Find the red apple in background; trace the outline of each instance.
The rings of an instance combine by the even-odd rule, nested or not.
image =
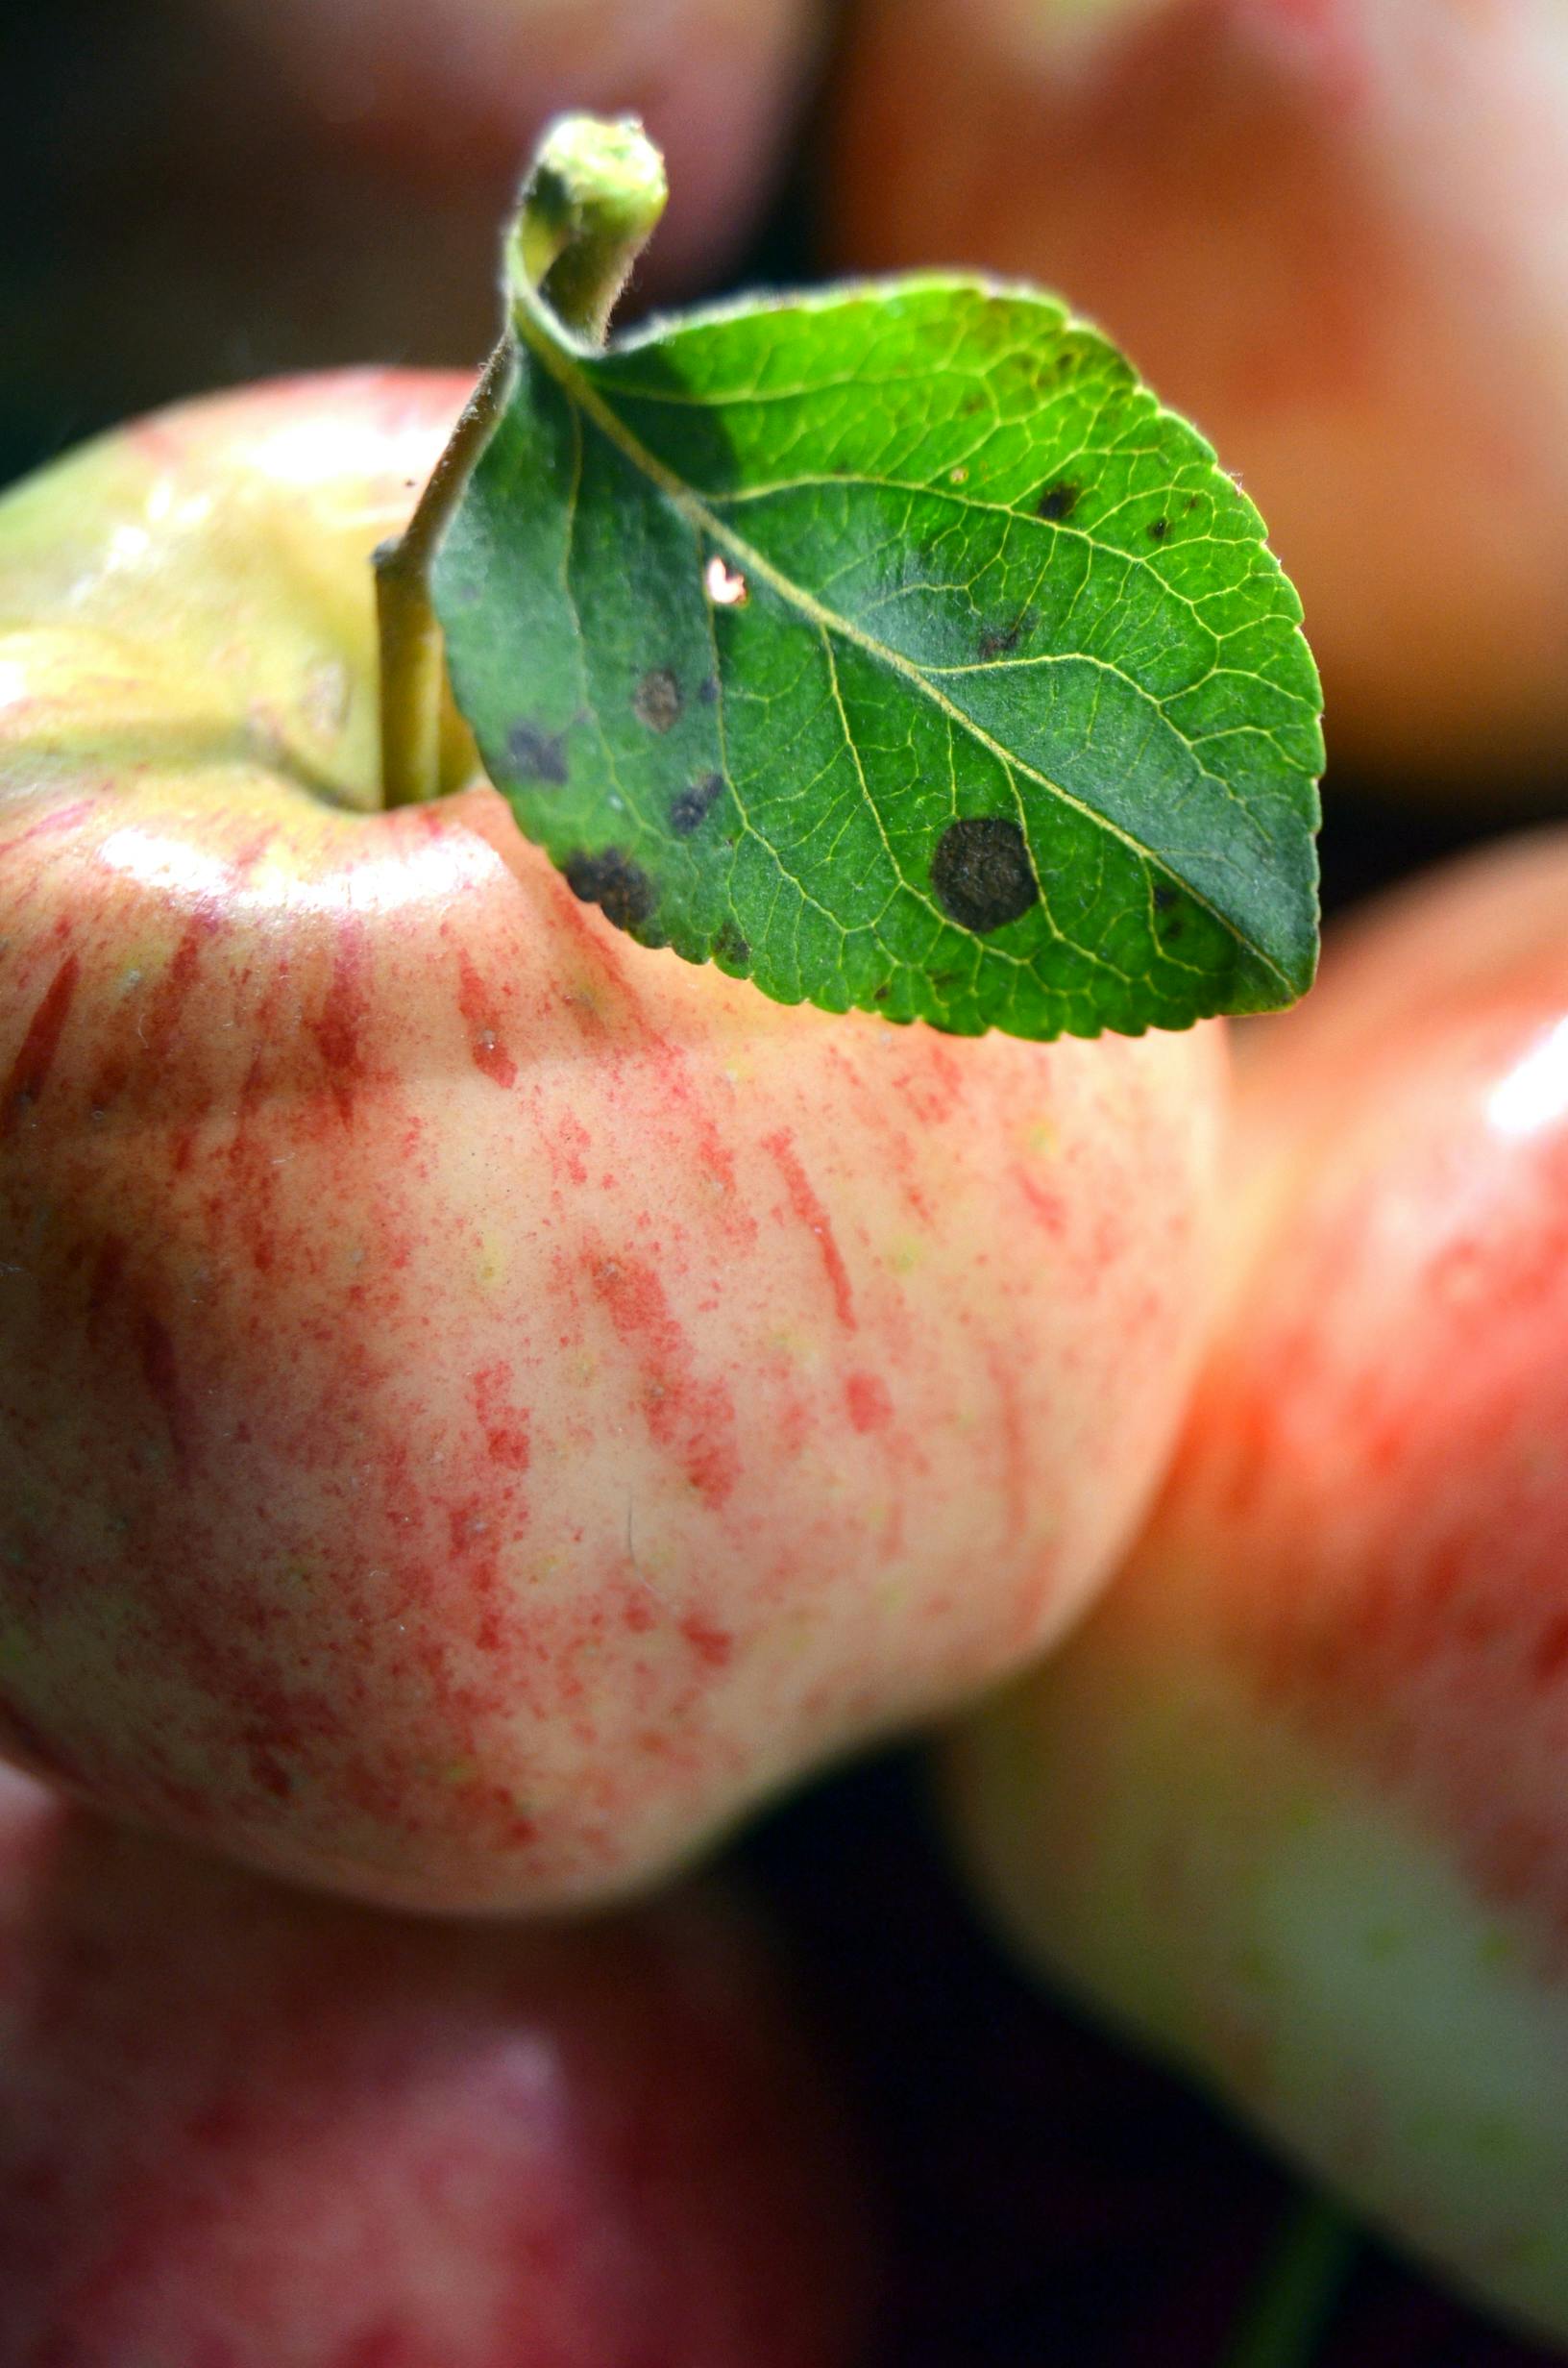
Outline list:
[[[497,211],[505,202],[545,121],[561,111],[641,115],[669,166],[673,200],[648,270],[665,285],[699,283],[735,251],[773,176],[786,124],[815,50],[824,10],[819,0],[208,0],[208,7],[275,59],[310,118],[428,185],[472,188],[483,177]]]
[[[821,0],[61,0],[9,32],[0,88],[0,195],[20,231],[0,259],[0,313],[10,329],[0,423],[45,451],[128,411],[276,371],[377,359],[477,365],[497,336],[500,228],[540,125],[562,107],[642,112],[669,159],[674,185],[668,220],[632,290],[638,301],[710,283],[742,250],[773,190],[817,48]]]
[[[1568,723],[1568,15],[1555,0],[860,0],[836,109],[836,259],[858,267],[955,262],[1044,280],[1102,325],[1238,470],[1299,589],[1325,682],[1331,760],[1457,796],[1497,796],[1500,783],[1561,788]]]
[[[10,2367],[132,2368],[851,2368],[862,2356],[875,2247],[845,2135],[747,1924],[718,1895],[676,1898],[643,1915],[559,1932],[452,1931],[312,1900],[95,1820],[9,1771],[0,1775],[0,2356]]]
[[[0,1733],[16,1755],[93,1799],[273,1867],[392,1904],[521,1910],[606,1895],[650,1878],[805,1768],[957,1701],[1034,1655],[1078,1612],[1123,1542],[1162,1467],[1195,1357],[1224,1054],[1217,1029],[1039,1047],[771,1005],[751,988],[634,945],[574,897],[483,784],[421,809],[378,806],[370,549],[406,515],[463,391],[451,380],[369,374],[282,385],[169,414],[86,450],[0,506]]]
[[[1406,891],[1330,950],[1321,984],[1303,1011],[1250,1037],[1232,1286],[1169,1484],[1130,1566],[1066,1653],[966,1731],[952,1763],[960,1828],[986,1896],[1029,1955],[1236,2101],[1371,2215],[1480,2295],[1561,2340],[1568,2337],[1568,833],[1519,842]]]

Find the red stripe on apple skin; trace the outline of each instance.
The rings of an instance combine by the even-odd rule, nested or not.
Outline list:
[[[4,1088],[0,1090],[0,1136],[10,1135],[43,1093],[80,978],[80,961],[74,952],[63,959],[33,1015],[19,1050],[12,1061]]]
[[[494,1005],[476,967],[466,952],[459,950],[456,956],[459,980],[457,1006],[469,1029],[474,1064],[502,1089],[509,1090],[517,1081],[518,1068],[498,1034]]]
[[[332,1097],[345,1125],[353,1122],[355,1095],[367,1080],[368,1073],[362,1048],[362,1035],[366,1015],[366,953],[362,925],[346,915],[339,919],[330,983],[318,1016],[309,1024],[330,1078]]]
[[[734,1403],[725,1383],[698,1379],[690,1342],[673,1316],[660,1278],[652,1267],[620,1250],[612,1255],[591,1251],[586,1270],[592,1290],[607,1311],[619,1336],[631,1345],[641,1364],[643,1410],[650,1436],[662,1446],[673,1446],[693,1488],[716,1510],[733,1493],[738,1475]]]
[[[851,1288],[845,1264],[840,1250],[825,1207],[812,1186],[788,1129],[768,1137],[766,1146],[783,1175],[793,1213],[818,1243],[840,1325],[848,1332],[857,1330]]]

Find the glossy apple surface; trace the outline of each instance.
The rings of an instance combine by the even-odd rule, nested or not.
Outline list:
[[[875,2244],[845,2134],[748,1925],[719,1895],[679,1897],[643,1914],[558,1932],[454,1931],[312,1899],[94,1819],[9,1770],[0,1774],[0,2356],[8,2362],[115,2368],[853,2368],[865,2330]]]
[[[1029,1954],[1234,2099],[1371,2214],[1469,2287],[1560,2339],[1568,2338],[1568,833],[1520,841],[1409,888],[1330,950],[1322,982],[1303,1011],[1257,1032],[1243,1067],[1243,1172],[1235,1204],[1233,1286],[1169,1483],[1129,1566],[1066,1654],[969,1729],[954,1756],[960,1824],[985,1892]]]
[[[369,375],[281,386],[156,419],[72,458],[0,507],[0,1722],[13,1752],[90,1798],[271,1866],[391,1904],[514,1910],[600,1896],[650,1877],[804,1768],[958,1700],[1029,1657],[1067,1624],[1124,1541],[1165,1453],[1195,1356],[1225,1048],[1215,1029],[1041,1048],[793,1009],[625,939],[569,892],[482,784],[423,809],[377,812],[369,554],[429,470],[462,388],[448,380]]]
[[[1331,758],[1458,797],[1561,790],[1568,727],[1568,13],[1554,0],[862,0],[838,104],[833,213],[837,259],[860,268],[950,261],[1041,279],[1109,330],[1169,401],[1193,417],[1259,505],[1300,592],[1325,683]]]

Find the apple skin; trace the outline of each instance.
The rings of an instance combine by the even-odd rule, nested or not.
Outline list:
[[[858,268],[945,261],[1041,279],[1108,329],[1170,402],[1194,418],[1260,506],[1299,590],[1324,679],[1332,758],[1429,798],[1536,797],[1560,791],[1568,716],[1568,15],[1552,0],[863,0],[841,75],[831,214],[837,259]]]
[[[962,1732],[949,1765],[956,1828],[982,1890],[1025,1955],[1233,2100],[1390,2232],[1507,2315],[1568,2339],[1568,834],[1559,830],[1469,860],[1398,895],[1331,950],[1310,1005],[1253,1033],[1240,1065],[1241,1161],[1227,1298],[1170,1479],[1128,1566],[1063,1656]]]
[[[364,373],[282,385],[178,411],[86,449],[0,506],[0,1732],[17,1758],[105,1807],[385,1905],[514,1912],[600,1898],[649,1880],[799,1772],[976,1692],[1059,1635],[1123,1545],[1168,1452],[1201,1336],[1213,1172],[1228,1080],[1221,1029],[1037,1047],[772,1005],[748,986],[633,945],[571,893],[483,784],[420,809],[376,812],[369,549],[404,514],[464,392],[453,380]]]
[[[784,2006],[755,1932],[727,1897],[693,1892],[637,1915],[562,1931],[445,1928],[314,1899],[93,1817],[12,1771],[0,1771],[0,2356],[12,2367],[67,2361],[78,2368],[852,2368],[867,2329],[877,2242],[845,2130]]]

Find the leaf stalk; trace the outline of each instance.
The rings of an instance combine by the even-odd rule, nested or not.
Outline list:
[[[1251,2297],[1241,2327],[1224,2357],[1222,2368],[1308,2368],[1316,2356],[1348,2274],[1359,2241],[1356,2228],[1337,2206],[1313,2193],[1302,2197],[1289,2210]]]
[[[667,192],[662,158],[634,118],[562,117],[546,129],[505,242],[508,304],[543,304],[573,338],[602,348],[615,304],[662,213]],[[502,413],[518,349],[510,318],[403,533],[380,546],[374,555],[379,649],[381,796],[385,808],[428,802],[439,795],[446,678],[444,642],[430,596],[430,575],[441,542],[475,466]]]

